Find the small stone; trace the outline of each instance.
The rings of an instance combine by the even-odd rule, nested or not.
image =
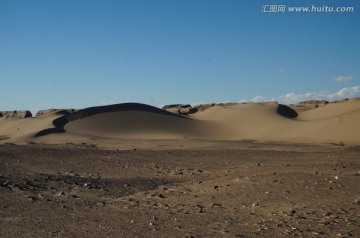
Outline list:
[[[258,203],[254,203],[250,206],[255,207],[259,206],[259,204]]]
[[[335,179],[338,180],[340,178],[337,176],[335,176]]]
[[[338,209],[337,212],[338,210],[338,214],[347,214],[347,211],[343,209]]]
[[[196,205],[196,208],[195,212],[198,213],[204,213],[204,207],[200,205]]]
[[[241,238],[245,238],[247,236],[240,234],[235,234],[235,237]]]
[[[11,182],[8,180],[4,182],[3,185],[4,186],[6,186]]]
[[[360,205],[360,197],[358,197],[354,199],[354,204],[359,205]]]
[[[31,196],[30,197],[29,195],[28,200],[32,202],[36,201],[36,198]]]
[[[65,174],[71,177],[79,177],[79,174],[76,173],[72,171],[68,172],[65,173]]]
[[[131,199],[128,199],[130,205],[133,206],[138,206],[139,205],[139,201],[135,200],[130,198]]]

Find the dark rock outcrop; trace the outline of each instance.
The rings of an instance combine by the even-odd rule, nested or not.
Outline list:
[[[305,111],[313,109],[320,107],[322,107],[326,106],[329,102],[330,101],[322,100],[306,100],[308,101],[303,101],[296,104],[294,104],[290,105],[291,108],[297,111]]]
[[[14,118],[25,118],[32,117],[32,113],[30,111],[24,110],[17,110],[13,111],[1,111],[0,114],[1,116],[0,117],[4,117],[9,118],[9,117]]]
[[[165,105],[162,109],[166,111],[179,114],[183,114],[185,115],[195,113],[197,112],[197,108],[190,106],[192,105],[186,104],[173,104],[171,105]]]
[[[162,107],[162,109],[173,113],[182,114],[184,115],[193,114],[197,112],[201,112],[206,110],[212,107],[217,106],[229,106],[237,104],[238,103],[221,103],[215,104],[217,103],[213,103],[209,104],[200,104],[192,107],[191,105],[187,104],[176,104],[166,105]]]
[[[68,115],[76,111],[76,109],[47,109],[45,110],[41,110],[36,113],[36,117],[38,117],[49,114],[67,115]]]

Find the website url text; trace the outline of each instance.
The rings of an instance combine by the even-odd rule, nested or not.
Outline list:
[[[315,13],[343,13],[354,12],[356,7],[352,6],[347,6],[337,7],[324,5],[320,6],[314,6],[316,5],[308,6],[297,6],[277,5],[262,5],[262,7],[261,12],[266,13],[277,13],[294,12]]]

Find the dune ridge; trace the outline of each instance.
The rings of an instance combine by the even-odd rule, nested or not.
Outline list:
[[[21,118],[0,117],[0,143],[62,143],[66,141],[84,141],[90,138],[98,142],[121,139],[183,139],[226,140],[251,140],[271,142],[310,143],[327,143],[353,145],[360,145],[360,100],[351,99],[334,102],[316,101],[317,100],[287,106],[275,102],[257,103],[230,103],[198,105],[194,107],[187,105],[183,106],[180,104],[163,107],[168,110],[160,109],[149,105],[137,103],[129,103],[92,107],[79,110],[70,109],[66,110],[54,109],[44,110],[35,117]]]

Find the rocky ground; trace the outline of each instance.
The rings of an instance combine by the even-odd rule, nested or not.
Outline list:
[[[236,149],[223,148],[143,150],[100,149],[93,145],[66,145],[62,146],[38,145],[0,145],[0,237],[294,237],[360,237],[360,148],[354,147],[334,146],[277,145],[249,143]]]

